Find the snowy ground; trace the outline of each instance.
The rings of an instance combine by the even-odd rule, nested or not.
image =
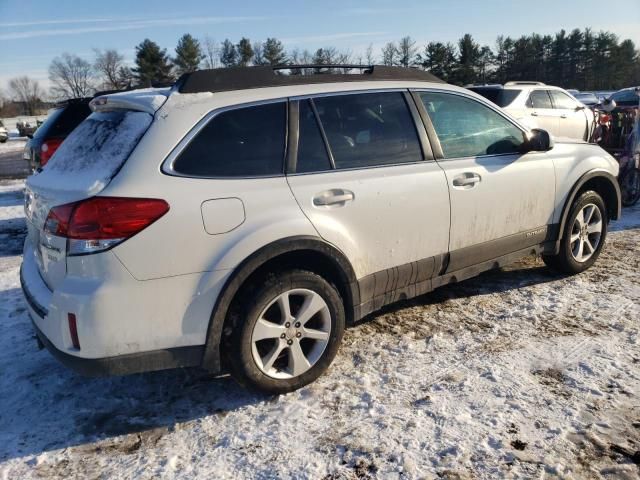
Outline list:
[[[569,279],[550,272],[535,258],[391,308],[347,332],[344,344],[328,374],[311,386],[282,397],[268,397],[247,393],[228,378],[209,379],[194,371],[163,372],[110,379],[85,379],[61,367],[46,351],[37,351],[18,286],[19,251],[23,228],[19,182],[0,183],[0,478],[297,478],[353,479],[358,478],[638,478],[640,458],[640,274],[640,207],[625,211],[625,220],[614,225],[605,250],[594,269]]]

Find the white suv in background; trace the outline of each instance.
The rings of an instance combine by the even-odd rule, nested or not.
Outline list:
[[[270,392],[289,392],[318,378],[336,355],[345,327],[387,304],[414,297],[531,254],[542,254],[546,264],[568,273],[579,273],[593,264],[604,245],[608,221],[621,215],[616,161],[596,145],[554,142],[546,132],[526,129],[486,99],[464,89],[448,85],[422,71],[373,66],[361,67],[351,74],[332,73],[310,74],[311,69],[261,67],[200,71],[183,76],[172,89],[136,91],[99,97],[91,101],[94,112],[68,137],[42,171],[29,178],[26,187],[27,236],[21,273],[22,287],[38,338],[60,361],[85,374],[120,374],[176,367],[198,366],[213,372],[229,371],[244,385]]]
[[[505,110],[524,125],[530,128],[540,128],[546,130],[556,137],[561,137],[577,139],[588,141],[592,130],[595,119],[593,112],[562,88],[546,85],[540,82],[513,81],[503,85],[473,85],[466,87],[487,98]]]

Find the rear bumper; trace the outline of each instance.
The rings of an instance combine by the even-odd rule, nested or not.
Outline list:
[[[126,325],[132,323],[129,318],[120,318],[110,315],[82,316],[85,336],[81,337],[82,350],[72,349],[65,311],[78,311],[77,305],[71,307],[70,298],[84,302],[85,298],[75,292],[52,292],[41,277],[31,248],[27,247],[24,253],[23,261],[20,271],[20,283],[35,332],[39,340],[56,359],[66,366],[83,375],[92,376],[119,375],[183,367],[195,367],[201,364],[205,345],[170,345],[165,348],[147,348],[142,351],[119,352],[115,355],[99,354],[115,347],[110,340],[118,337],[114,335],[105,335],[104,330],[108,329],[122,332],[121,337],[127,337]],[[153,337],[154,328],[158,330],[158,326],[148,323],[145,329],[147,338]],[[84,347],[83,339],[89,347],[89,355]],[[91,327],[93,325],[103,325],[103,329]],[[98,301],[103,297],[99,294],[95,297]],[[99,310],[94,309],[90,312],[97,314]],[[83,282],[76,282],[84,288]],[[121,348],[116,343],[115,348]]]
[[[95,359],[88,359],[75,356],[57,349],[32,321],[35,332],[38,338],[49,352],[63,365],[84,376],[106,376],[125,375],[137,373],[184,367],[190,367],[199,366],[204,352],[204,346],[179,347],[175,348]]]

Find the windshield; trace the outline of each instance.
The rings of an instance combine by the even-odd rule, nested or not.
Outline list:
[[[508,107],[518,96],[522,90],[516,89],[487,88],[478,87],[469,89],[481,95],[500,107]]]

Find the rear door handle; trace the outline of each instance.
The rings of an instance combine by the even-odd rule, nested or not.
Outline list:
[[[532,111],[531,116],[538,116],[538,113],[537,112],[533,112]]]
[[[466,172],[458,176],[453,179],[453,187],[459,187],[465,189],[471,188],[481,181],[481,177],[477,174],[472,172]]]
[[[567,115],[565,114],[563,114],[559,117],[565,119],[567,118]]]
[[[314,206],[344,206],[348,202],[353,201],[355,197],[354,193],[348,190],[338,189],[332,189],[317,194],[314,196],[313,201]]]

